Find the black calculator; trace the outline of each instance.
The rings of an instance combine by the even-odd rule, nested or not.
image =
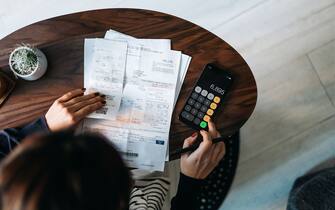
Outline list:
[[[179,116],[180,120],[187,125],[197,130],[208,130],[208,124],[209,120],[213,118],[218,111],[223,105],[223,100],[232,84],[233,80],[231,73],[212,64],[207,64],[204,69],[200,77],[191,93],[186,102]]]

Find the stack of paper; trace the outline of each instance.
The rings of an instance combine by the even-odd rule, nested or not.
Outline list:
[[[169,134],[172,112],[184,79],[191,57],[183,54],[179,51],[171,50],[171,41],[166,39],[138,39],[109,29],[104,39],[85,39],[84,64],[84,85],[90,93],[96,91],[106,95],[106,106],[92,114],[83,123],[83,130],[99,132],[105,135],[117,148],[129,166],[142,169],[162,171],[168,154]]]

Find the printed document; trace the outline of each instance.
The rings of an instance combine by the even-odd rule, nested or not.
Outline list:
[[[123,82],[126,62],[127,44],[126,42],[121,42],[113,41],[102,39],[96,39],[94,45],[91,59],[88,68],[90,71],[88,75],[89,80],[86,87],[89,92],[98,92],[102,94],[106,95],[106,105],[100,109],[88,116],[90,118],[111,119],[115,118],[120,106],[122,96]]]
[[[174,51],[170,49],[171,44],[169,39],[139,39],[111,30],[106,33],[105,42],[100,42],[101,39],[85,39],[84,64],[84,86],[93,90],[103,89],[103,87],[113,86],[113,91],[108,94],[114,97],[110,99],[110,104],[119,104],[119,107],[113,106],[109,107],[111,117],[101,116],[85,119],[81,128],[85,131],[99,132],[106,136],[116,147],[129,167],[144,169],[152,171],[156,170],[163,171],[166,158],[168,158],[169,133],[171,121],[172,112],[188,67],[190,63],[191,57],[183,54],[179,51]],[[104,50],[107,42],[115,44],[114,48],[108,48],[113,50],[118,48],[119,52],[118,68],[113,68],[117,73],[109,75],[105,70],[105,66],[112,64],[105,63],[103,67],[95,68],[100,63],[98,58],[103,57],[105,53],[96,55],[96,49]],[[113,84],[104,84],[94,80],[93,75],[98,75],[95,69],[99,69],[102,68],[100,77],[106,81],[113,78],[116,82]],[[124,62],[123,77],[121,76],[122,72],[121,60]],[[125,58],[123,61],[120,55],[125,53]]]

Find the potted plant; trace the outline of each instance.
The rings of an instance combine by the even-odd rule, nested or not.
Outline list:
[[[32,47],[28,45],[24,45],[17,47],[10,55],[9,60],[9,64],[10,68],[15,75],[23,79],[31,81],[36,80],[43,76],[45,74],[47,67],[47,61],[46,57],[42,51],[36,48]]]

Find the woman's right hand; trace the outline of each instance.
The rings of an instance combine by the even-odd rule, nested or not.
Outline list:
[[[209,131],[201,130],[200,133],[202,135],[203,139],[199,146],[194,152],[190,153],[186,153],[181,156],[181,172],[185,175],[197,179],[203,179],[207,177],[213,170],[218,164],[225,154],[225,145],[222,141],[215,144],[212,143],[212,139],[215,138],[220,137],[220,133],[216,129],[214,123],[210,121],[208,125],[209,125]],[[184,143],[183,148],[191,146],[195,141],[197,139],[198,133],[194,133],[190,138],[185,139]]]
[[[97,93],[91,93],[84,96],[85,89],[77,89],[67,93],[55,101],[49,109],[45,116],[50,131],[58,131],[64,129],[70,128],[72,127],[89,114],[103,107],[105,103],[105,97]]]

